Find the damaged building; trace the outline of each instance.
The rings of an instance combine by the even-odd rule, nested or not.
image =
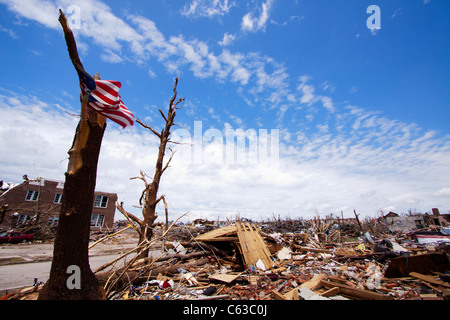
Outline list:
[[[382,217],[386,225],[391,232],[409,232],[418,230],[426,228],[432,226],[440,226],[445,227],[450,225],[450,214],[441,214],[438,208],[432,208],[432,214],[425,213],[425,214],[420,213],[412,214],[405,216],[401,216],[397,213],[391,212]]]
[[[31,180],[27,178],[23,183],[11,186],[0,195],[0,205],[3,213],[0,222],[0,228],[5,230],[13,227],[31,225],[39,223],[51,227],[56,227],[58,223],[60,210],[63,196],[64,182],[42,178]],[[95,231],[108,230],[113,228],[115,212],[115,203],[118,197],[116,193],[112,193],[96,191],[94,195],[94,201],[91,219],[91,231]]]

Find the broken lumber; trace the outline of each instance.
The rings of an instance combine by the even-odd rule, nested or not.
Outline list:
[[[236,224],[237,232],[239,240],[239,246],[246,265],[248,267],[253,266],[257,266],[259,260],[264,264],[265,271],[273,267],[273,263],[271,259],[271,255],[259,232],[259,231],[255,225],[248,223],[243,223],[237,222]]]
[[[339,287],[334,287],[320,294],[321,296],[325,297],[329,297],[333,296],[338,295],[340,294],[340,290]]]
[[[323,253],[330,253],[330,250],[326,249],[317,248],[307,247],[297,247],[296,249],[302,252],[306,252]],[[298,255],[303,253],[295,252],[290,253],[296,255],[297,254]]]
[[[321,281],[325,280],[327,277],[328,276],[324,273],[314,276],[311,280],[310,280],[302,284],[301,287],[305,287],[313,291],[318,289],[321,285]]]
[[[300,300],[298,290],[298,288],[296,288],[292,290],[285,294],[284,295],[287,301],[288,300]]]
[[[240,277],[242,273],[236,274],[220,274],[221,273],[217,274],[211,275],[209,277],[210,280],[214,280],[224,282],[229,284],[230,283],[234,281],[239,277]]]
[[[272,298],[275,300],[289,300],[284,295],[279,292],[275,290],[272,290],[271,293]]]
[[[231,237],[236,235],[237,230],[236,226],[232,225],[230,226],[224,227],[216,229],[206,233],[200,235],[195,238],[196,239],[194,240],[207,242],[212,241],[218,241],[217,238],[221,238],[230,236]]]
[[[415,272],[410,272],[409,274],[410,276],[421,280],[426,282],[440,286],[450,287],[450,284],[441,280],[438,280],[431,276],[425,275]]]
[[[326,288],[331,289],[336,287],[339,288],[340,294],[347,297],[359,300],[392,300],[392,298],[388,296],[378,293],[366,290],[359,289],[355,288],[342,284],[334,282],[322,280],[319,284]]]

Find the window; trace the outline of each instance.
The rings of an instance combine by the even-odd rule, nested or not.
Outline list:
[[[104,215],[99,215],[93,214],[91,217],[91,226],[98,227],[102,227],[104,222]]]
[[[49,217],[49,219],[47,223],[48,226],[52,227],[56,227],[58,225],[59,221],[59,217]]]
[[[423,221],[421,220],[415,220],[416,226],[419,230],[420,229],[424,228]]]
[[[37,201],[39,196],[39,192],[37,191],[28,191],[25,199],[27,201]]]
[[[55,194],[54,203],[57,204],[61,204],[62,202],[62,194]]]
[[[17,225],[26,225],[31,221],[30,216],[26,215],[20,214],[17,220],[16,226]]]
[[[94,203],[94,207],[101,208],[107,208],[108,201],[109,197],[108,196],[100,195],[96,195]]]

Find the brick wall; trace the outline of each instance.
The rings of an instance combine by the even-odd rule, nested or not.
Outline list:
[[[41,182],[35,181],[31,181],[25,182],[9,190],[0,196],[0,204],[8,204],[9,210],[5,216],[4,222],[0,226],[0,228],[6,229],[15,225],[19,219],[21,222],[27,215],[31,220],[39,211],[40,219],[50,220],[59,216],[63,191],[63,183],[57,181],[41,179]],[[94,205],[92,213],[92,223],[91,230],[111,229],[113,226],[115,211],[115,203],[117,200],[117,194],[111,193],[95,192],[95,196],[104,201],[97,201],[97,206]]]

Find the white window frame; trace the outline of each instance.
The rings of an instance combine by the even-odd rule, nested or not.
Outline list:
[[[94,207],[97,208],[106,208],[108,207],[109,197],[110,196],[102,195],[96,195],[94,201]],[[106,198],[106,202],[105,200]]]
[[[52,226],[54,227],[58,226],[59,222],[59,217],[53,216],[51,217],[49,217],[47,224],[48,226]]]
[[[20,214],[17,220],[16,225],[23,225],[21,224],[26,225],[31,221],[31,217],[28,215]]]
[[[61,204],[62,202],[62,198],[63,194],[59,193],[55,194],[55,195],[53,203],[56,204]]]
[[[91,219],[91,226],[96,227],[103,227],[105,220],[105,215],[99,214],[92,214]]]
[[[25,201],[35,202],[38,201],[40,193],[39,191],[31,191],[31,190],[27,192],[25,199]]]

